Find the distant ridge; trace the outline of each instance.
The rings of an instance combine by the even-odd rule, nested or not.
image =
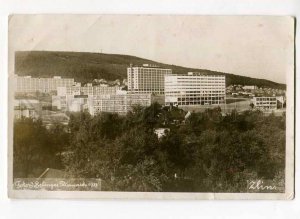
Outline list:
[[[236,84],[247,85],[256,85],[259,87],[265,87],[285,89],[286,85],[263,79],[259,79],[242,76],[221,72],[200,69],[183,67],[174,65],[170,65],[157,62],[150,60],[128,55],[110,54],[99,53],[77,52],[40,51],[19,51],[15,53],[15,73],[19,75],[30,75],[34,77],[50,77],[59,75],[63,77],[73,77],[77,81],[84,83],[89,82],[93,79],[98,78],[103,78],[107,80],[123,79],[127,77],[127,67],[132,63],[135,65],[140,65],[145,63],[156,64],[164,68],[171,68],[174,74],[184,74],[190,71],[201,72],[208,74],[226,74],[226,85]]]

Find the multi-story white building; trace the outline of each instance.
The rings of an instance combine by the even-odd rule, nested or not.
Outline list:
[[[138,67],[132,67],[127,68],[127,75],[128,91],[129,93],[150,94],[164,94],[164,76],[167,75],[171,75],[173,70],[169,69],[165,69],[152,65],[145,65]]]
[[[151,105],[151,94],[118,94],[114,95],[103,95],[91,97],[93,98],[88,100],[92,102],[90,102],[89,105],[89,111],[92,116],[96,115],[102,112],[108,112],[112,113],[125,114],[131,110],[133,106],[138,105],[143,106],[141,107],[146,107]]]
[[[45,93],[58,91],[57,90],[58,87],[68,87],[73,85],[74,83],[74,79],[72,78],[62,78],[58,76],[56,76],[52,78],[33,78],[30,76],[19,76],[15,75],[16,83],[16,92],[21,93],[29,93],[40,92]]]
[[[267,110],[273,110],[277,109],[278,105],[279,102],[281,106],[282,109],[284,101],[284,100],[283,96],[275,97],[275,96],[273,97],[253,97],[253,102],[254,106],[256,109]]]
[[[113,95],[118,93],[121,89],[121,87],[119,86],[94,86],[93,89],[93,94],[94,96],[107,95]]]
[[[93,92],[94,88],[92,84],[90,83],[89,83],[85,84],[85,85],[81,87],[81,94],[88,95],[93,95]]]
[[[165,75],[165,105],[183,106],[196,105],[220,105],[225,104],[226,86],[225,79],[225,75],[207,75],[199,73],[194,73],[190,72],[185,75]]]
[[[118,86],[102,86],[104,85],[98,86],[93,86],[90,84],[84,85],[86,86],[82,86],[79,84],[77,84],[69,87],[58,87],[57,90],[57,94],[58,96],[71,95],[95,95],[93,96],[102,95],[106,95],[115,94],[122,89]]]
[[[57,96],[75,95],[80,95],[81,93],[81,84],[79,83],[77,83],[71,86],[59,87],[57,89]]]

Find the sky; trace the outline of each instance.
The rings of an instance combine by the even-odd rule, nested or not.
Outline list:
[[[70,51],[87,52],[96,52],[132,55],[168,64],[172,64],[187,67],[206,69],[246,76],[266,79],[281,83],[286,83],[286,75],[293,66],[293,44],[294,36],[292,19],[288,17],[270,16],[205,16],[141,15],[15,15],[9,18],[9,53],[10,65],[13,66],[14,52],[22,50]]]

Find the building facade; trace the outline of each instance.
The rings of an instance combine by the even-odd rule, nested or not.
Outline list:
[[[30,76],[15,76],[16,82],[16,92],[21,93],[29,93],[40,92],[45,93],[52,92],[56,92],[58,87],[68,87],[73,85],[74,83],[74,79],[72,78],[62,78],[58,76],[56,76],[52,78],[33,78]]]
[[[165,75],[165,105],[167,106],[171,105],[176,106],[203,105],[220,105],[225,104],[226,86],[225,75],[207,75],[199,73],[194,73],[190,72],[185,75]]]
[[[265,110],[273,110],[277,109],[277,101],[282,102],[283,105],[283,97],[253,97],[253,102],[254,106],[256,109]]]
[[[121,87],[117,86],[94,86],[93,89],[93,94],[94,96],[107,95],[113,95],[118,93],[121,89]]]
[[[171,69],[166,69],[160,68],[156,66],[150,65],[144,65],[140,67],[132,67],[127,68],[127,77],[128,91],[129,93],[150,94],[164,94],[164,83],[165,75],[169,75],[173,74]]]
[[[80,83],[75,85],[67,87],[58,87],[57,90],[57,94],[58,96],[73,95],[95,95],[93,96],[102,95],[108,95],[115,94],[122,89],[118,86],[93,86],[90,84],[84,85],[86,86],[81,86]]]
[[[80,94],[87,95],[93,95],[93,92],[94,88],[92,84],[90,83],[88,83],[86,84],[80,88],[81,90],[80,89]]]
[[[92,101],[89,104],[89,111],[92,116],[96,115],[102,112],[108,112],[112,113],[125,114],[131,110],[133,106],[138,105],[143,106],[141,107],[146,107],[151,105],[151,94],[117,94],[115,95],[106,95],[94,96],[88,101]]]

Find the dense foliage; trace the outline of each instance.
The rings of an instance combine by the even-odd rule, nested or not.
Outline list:
[[[55,124],[49,131],[43,125],[41,120],[35,121],[28,118],[23,118],[14,123],[13,150],[13,174],[15,178],[37,177],[47,168],[62,168],[62,164],[60,160],[60,153],[64,150],[65,146],[69,144],[69,135],[63,126],[59,124]]]
[[[122,79],[127,78],[127,68],[130,64],[141,65],[147,63],[152,64],[156,64],[164,68],[171,68],[175,74],[185,74],[190,71],[195,72],[201,72],[207,74],[223,74],[225,73],[207,70],[189,68],[173,65],[169,65],[133,56],[113,54],[94,53],[74,52],[65,52],[43,51],[21,51],[15,53],[15,64],[16,74],[21,75],[30,75],[34,77],[50,77],[55,76],[58,74],[63,77],[70,77],[75,78],[75,80],[83,83],[91,81],[96,78],[102,78],[108,80]],[[285,89],[286,85],[277,83],[267,80],[253,78],[226,73],[226,85],[238,84],[243,85],[256,85],[259,87],[266,87],[280,89]]]
[[[156,103],[147,108],[136,107],[124,117],[116,114],[105,113],[92,117],[87,113],[71,114],[67,133],[63,131],[51,137],[54,133],[53,128],[49,133],[37,123],[23,120],[15,123],[15,143],[14,148],[15,166],[24,168],[27,164],[39,166],[38,161],[32,158],[26,161],[16,158],[21,158],[27,153],[34,154],[44,161],[40,164],[46,166],[43,162],[49,159],[45,156],[49,156],[62,149],[61,158],[64,168],[72,177],[101,178],[103,182],[103,189],[117,191],[163,191],[200,192],[245,192],[248,179],[284,180],[285,156],[285,115],[277,117],[272,114],[268,117],[257,111],[249,111],[239,114],[235,111],[223,117],[220,108],[209,109],[201,113],[193,113],[185,119],[186,112],[176,108],[163,108]],[[158,138],[153,130],[164,127],[168,128],[163,137]],[[67,138],[63,133],[67,134],[70,142],[66,141],[53,143],[52,140],[58,141],[62,137]],[[21,152],[19,148],[28,149],[28,145],[38,150],[34,151]],[[25,132],[17,131],[25,124],[30,127]],[[39,136],[37,140],[34,136]]]

